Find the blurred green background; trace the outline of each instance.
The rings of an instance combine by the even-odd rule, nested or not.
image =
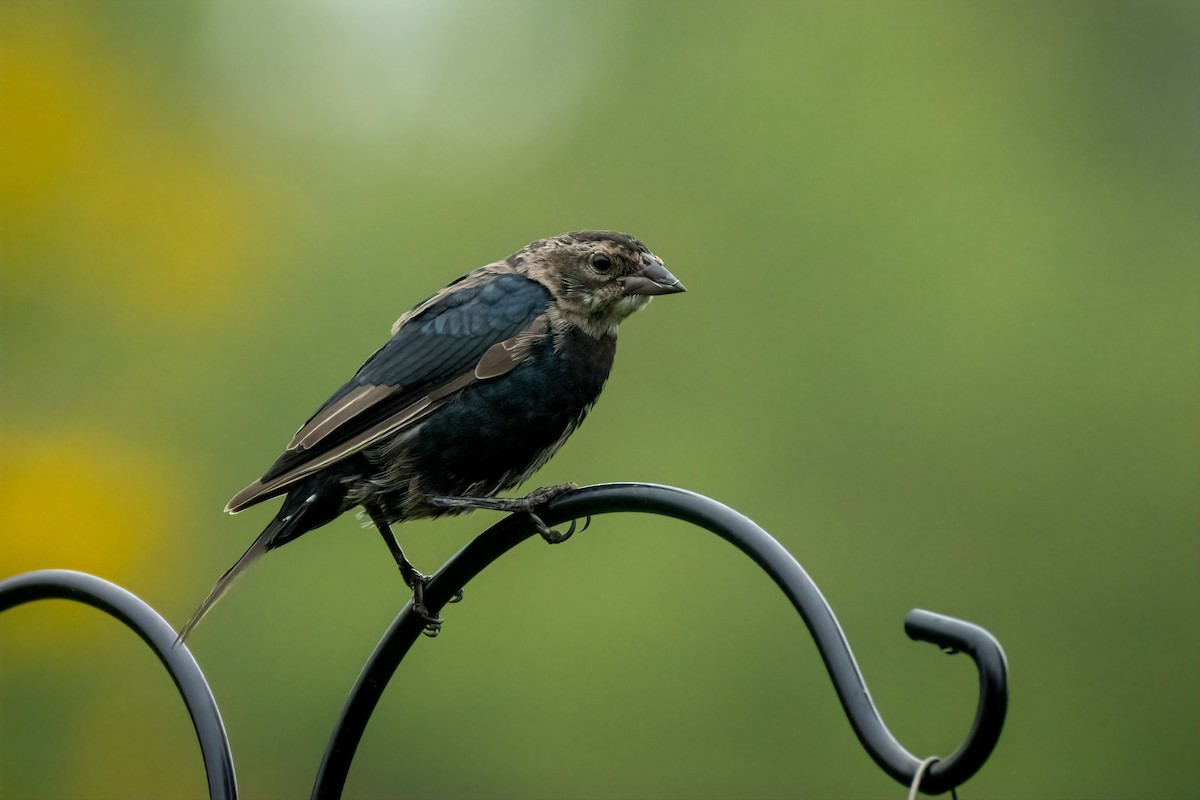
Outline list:
[[[1012,700],[1005,734],[989,765],[961,791],[964,798],[1180,798],[1200,796],[1200,551],[1197,534],[1200,7],[1195,2],[309,3],[7,3],[0,7],[0,218],[2,225],[0,576],[48,566],[87,570],[126,586],[179,625],[271,516],[271,506],[226,518],[222,504],[272,462],[298,425],[382,342],[399,313],[446,282],[533,239],[580,227],[613,227],[640,236],[690,288],[627,322],[611,384],[591,418],[535,482],[645,480],[691,488],[741,510],[778,537],[812,574],[838,613],[887,723],[911,751],[947,754],[968,730],[976,698],[973,666],[904,637],[902,615],[917,606],[977,621],[997,634],[1010,656]],[[671,520],[608,516],[561,548],[529,541],[472,584],[437,641],[420,641],[377,710],[350,778],[348,797],[900,797],[901,791],[859,749],[801,621],[769,580],[728,545]],[[245,798],[306,797],[337,713],[363,662],[406,594],[378,537],[350,515],[263,560],[190,639],[221,705]],[[204,794],[202,765],[182,704],[150,653],[119,625],[84,607],[42,602],[0,616],[0,794],[7,798],[186,798]],[[497,517],[481,514],[400,528],[415,563],[431,571]]]

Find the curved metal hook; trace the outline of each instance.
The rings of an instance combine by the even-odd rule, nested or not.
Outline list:
[[[777,541],[745,516],[709,498],[677,488],[647,484],[609,484],[588,487],[560,495],[538,512],[548,526],[591,515],[622,512],[652,513],[676,518],[713,532],[739,548],[771,576],[803,618],[818,647],[850,723],[864,748],[884,771],[904,786],[909,787],[922,761],[901,746],[883,723],[836,617],[811,578]],[[1007,667],[1001,646],[986,630],[970,623],[917,609],[906,617],[906,631],[912,639],[930,642],[951,652],[964,651],[974,660],[980,675],[980,695],[974,723],[962,745],[950,756],[933,764],[922,778],[921,791],[937,795],[957,787],[974,775],[987,759],[999,738],[1007,708]],[[383,636],[352,689],[331,738],[317,775],[312,798],[339,798],[366,725],[389,680],[423,628],[424,622],[411,612],[411,602],[403,608]],[[425,603],[435,615],[456,591],[503,554],[535,532],[526,515],[509,516],[487,530],[449,560],[425,587]]]
[[[214,698],[200,668],[185,645],[175,646],[176,633],[170,624],[139,598],[118,586],[95,576],[67,570],[42,570],[19,575],[0,581],[0,612],[25,603],[47,599],[60,599],[78,602],[94,607],[117,619],[133,630],[153,651],[170,675],[184,701],[195,728],[204,762],[210,797],[214,800],[237,800],[237,788],[232,756],[225,729]]]

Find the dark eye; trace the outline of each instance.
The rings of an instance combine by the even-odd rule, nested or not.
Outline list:
[[[608,272],[612,267],[612,261],[608,255],[601,253],[596,253],[591,256],[591,264],[594,269],[599,272]]]

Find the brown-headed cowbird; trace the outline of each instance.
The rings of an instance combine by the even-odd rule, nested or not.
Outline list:
[[[380,532],[414,596],[414,610],[426,617],[428,633],[435,634],[441,621],[430,616],[422,603],[425,578],[409,563],[389,527],[395,523],[482,508],[529,512],[547,542],[564,538],[541,523],[533,510],[570,485],[540,489],[521,499],[494,499],[495,494],[523,483],[557,451],[596,401],[613,365],[618,324],[656,295],[682,292],[685,288],[641,242],[627,235],[608,231],[580,231],[533,242],[505,259],[474,270],[408,311],[393,325],[391,338],[302,426],[278,460],[255,482],[231,499],[225,510],[233,514],[275,496],[286,495],[280,510],[242,557],[224,574],[178,636],[181,642],[230,586],[235,577],[260,556],[360,505]]]

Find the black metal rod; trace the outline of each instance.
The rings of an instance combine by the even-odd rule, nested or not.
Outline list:
[[[214,800],[236,800],[238,794],[232,756],[225,730],[216,702],[197,663],[185,645],[175,646],[176,632],[161,616],[139,598],[118,586],[95,576],[67,570],[44,570],[22,574],[0,581],[0,612],[25,603],[48,599],[70,600],[94,607],[117,619],[133,630],[153,651],[170,675],[184,701],[196,731],[205,767],[210,797]]]
[[[854,731],[876,764],[901,784],[909,787],[922,760],[901,746],[883,723],[836,617],[813,581],[781,545],[747,517],[707,497],[670,487],[646,484],[607,484],[580,489],[556,497],[539,514],[548,525],[607,513],[638,512],[668,516],[697,525],[728,540],[768,573],[797,609],[813,637]],[[966,652],[975,662],[981,681],[976,717],[967,738],[952,755],[933,764],[922,779],[921,791],[939,795],[961,785],[978,771],[993,750],[1001,732],[1007,707],[1007,667],[1001,646],[986,630],[967,622],[920,610],[908,614],[905,628],[911,638],[934,643],[946,650]],[[357,748],[370,717],[395,670],[423,629],[423,621],[411,612],[411,602],[403,608],[383,636],[352,689],[328,745],[311,796],[320,800],[340,797]],[[427,585],[424,599],[431,612],[437,613],[456,591],[502,555],[535,532],[527,517],[517,513],[492,526],[449,560]]]

